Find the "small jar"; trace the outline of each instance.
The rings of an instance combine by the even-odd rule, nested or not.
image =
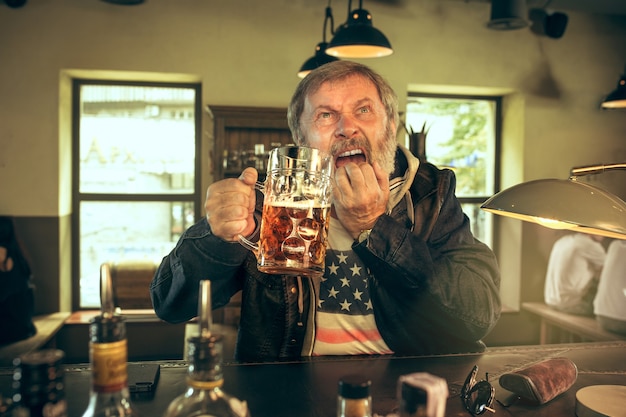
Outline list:
[[[63,351],[56,349],[44,349],[38,351],[27,353],[14,360],[13,386],[16,390],[13,399],[16,407],[12,412],[14,417],[67,417],[67,404],[65,395],[64,374],[63,362],[65,355]]]
[[[337,417],[372,417],[372,404],[370,390],[371,384],[370,380],[360,375],[351,375],[343,377],[339,380],[338,384]]]

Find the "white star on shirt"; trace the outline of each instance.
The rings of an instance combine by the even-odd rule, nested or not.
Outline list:
[[[371,300],[368,301],[364,303],[368,310],[372,310],[373,308]]]
[[[352,303],[349,303],[346,298],[346,300],[343,302],[339,304],[343,307],[341,307],[342,310],[346,310],[349,311]]]
[[[334,285],[329,291],[329,297],[337,298],[336,297],[336,295],[340,292],[336,290],[335,291]]]
[[[339,263],[346,263],[347,258],[347,254],[346,256],[343,252],[337,255],[337,256],[339,259]]]
[[[337,273],[338,267],[339,269],[338,265],[335,265],[334,262],[329,266],[328,265],[329,273],[329,274],[334,275],[338,274]]]
[[[349,287],[349,279],[346,277],[343,278],[339,280],[342,282],[342,287],[347,286]]]
[[[321,308],[322,304],[325,300],[319,299],[318,302],[318,308]]]
[[[355,300],[361,300],[361,295],[364,293],[362,292],[357,289],[356,289],[354,293],[353,293]]]
[[[361,267],[357,266],[356,262],[352,268],[350,268],[353,274],[353,276],[357,275],[361,275],[360,274]]]

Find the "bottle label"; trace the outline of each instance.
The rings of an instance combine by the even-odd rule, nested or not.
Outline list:
[[[126,339],[115,342],[109,343],[90,343],[90,361],[92,369],[92,388],[94,392],[101,393],[107,393],[119,391],[127,387],[128,383],[127,379],[127,341]]]
[[[203,390],[213,390],[211,389],[222,387],[224,380],[220,379],[216,381],[202,381],[187,377],[187,385],[196,389]]]

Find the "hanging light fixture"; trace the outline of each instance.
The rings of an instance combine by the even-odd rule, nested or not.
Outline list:
[[[570,173],[570,178],[566,180],[550,179],[537,180],[519,184],[497,193],[481,205],[481,209],[495,214],[535,223],[554,229],[562,229],[626,240],[626,202],[608,191],[577,180],[581,176],[600,173],[611,170],[626,169],[626,162],[606,165],[597,165],[573,168]]]
[[[346,22],[338,28],[326,51],[327,54],[337,57],[346,58],[370,58],[387,56],[394,53],[390,43],[384,34],[373,26],[371,14],[366,10],[362,8],[362,0],[359,0],[359,8],[353,11],[351,7],[352,0],[348,1],[348,16]]]
[[[311,71],[324,64],[338,60],[339,59],[326,53],[327,47],[328,45],[326,41],[327,24],[330,20],[331,30],[331,35],[333,31],[334,22],[329,0],[329,4],[325,10],[325,17],[323,27],[323,40],[315,46],[315,54],[302,65],[297,75],[301,78],[304,78]]]
[[[611,108],[609,109],[618,108],[626,108],[626,66],[624,72],[619,81],[616,89],[607,96],[604,100],[601,105],[602,108]]]
[[[491,5],[491,15],[490,20],[487,24],[487,28],[495,30],[513,30],[525,28],[530,24],[527,17],[527,9],[526,0],[492,0]]]

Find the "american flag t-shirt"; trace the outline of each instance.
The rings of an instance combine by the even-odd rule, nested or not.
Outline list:
[[[337,220],[330,222],[329,245],[326,255],[326,265],[324,275],[321,279],[317,296],[316,321],[316,334],[313,355],[377,354],[384,354],[393,353],[388,347],[380,335],[375,322],[372,303],[370,298],[368,282],[369,273],[366,267],[351,248],[353,240]]]

